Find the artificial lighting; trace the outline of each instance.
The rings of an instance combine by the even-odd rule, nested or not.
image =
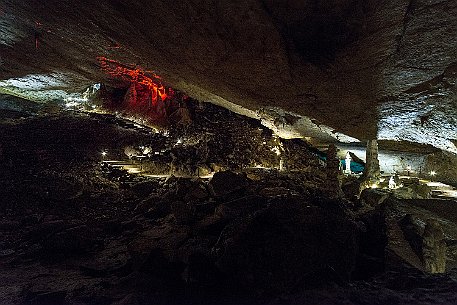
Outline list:
[[[106,153],[108,152],[104,151],[100,154],[104,157],[108,154]]]
[[[431,171],[430,174],[431,176],[435,176],[436,174],[436,172],[435,171]]]
[[[278,146],[274,146],[276,147],[271,148],[271,151],[277,153],[275,154],[279,156],[281,153],[280,148]]]
[[[437,187],[443,189],[452,189],[452,187],[443,183],[439,182],[435,182],[429,181],[431,182],[427,182],[426,185],[430,187]]]
[[[149,147],[143,147],[142,149],[143,151],[143,155],[147,155],[152,152],[152,149]]]
[[[66,103],[65,106],[67,108],[75,107],[81,104],[79,103],[74,101],[70,101]]]
[[[269,167],[265,167],[261,165],[254,165],[256,166],[250,168],[255,169],[271,169]]]
[[[371,185],[372,190],[373,189],[378,188],[378,184],[374,183]]]

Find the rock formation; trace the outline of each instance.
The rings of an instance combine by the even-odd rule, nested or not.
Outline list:
[[[432,273],[444,273],[446,270],[446,245],[444,233],[438,221],[431,219],[427,221],[423,235],[422,248],[423,259],[426,271]]]
[[[366,157],[366,163],[364,171],[364,177],[368,180],[375,182],[380,176],[380,171],[378,155],[378,147],[377,140],[369,140],[368,142],[367,140]]]
[[[434,194],[421,176],[395,181],[381,183],[378,144],[400,151],[420,152],[423,169],[442,181],[456,184],[457,144],[457,1],[451,0],[287,0],[174,1],[160,0],[73,0],[3,0],[0,4],[0,218],[0,303],[17,305],[36,304],[288,304],[457,304],[457,216],[454,199],[429,198]],[[351,172],[351,159],[363,166],[355,154],[347,153],[345,176],[341,175],[336,145],[355,147],[367,141],[365,172],[361,178]],[[408,174],[416,174],[402,159]],[[318,149],[328,146],[327,157]],[[340,180],[345,179],[343,199]],[[447,194],[455,194],[450,185]]]
[[[338,197],[342,195],[341,187],[340,174],[340,162],[337,156],[337,150],[336,145],[330,144],[327,151],[327,161],[326,170],[327,178],[326,183],[330,194],[335,197]]]
[[[50,101],[64,97],[62,90],[72,92],[83,91],[92,84],[102,82],[119,88],[127,84],[102,70],[101,59],[112,59],[134,69],[141,67],[146,71],[160,75],[167,84],[199,99],[211,101],[253,116],[261,108],[278,107],[286,111],[311,118],[315,126],[330,126],[327,136],[335,130],[362,140],[377,138],[427,143],[457,154],[455,142],[457,113],[453,100],[457,70],[457,39],[454,30],[457,24],[457,4],[452,1],[351,1],[347,0],[317,1],[291,1],[280,3],[276,1],[238,0],[227,2],[151,1],[137,0],[126,3],[115,1],[28,1],[6,1],[1,5],[0,24],[0,91],[42,101]],[[300,130],[302,136],[310,135],[307,130]]]

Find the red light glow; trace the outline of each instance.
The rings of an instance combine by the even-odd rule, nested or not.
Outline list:
[[[142,68],[136,66],[134,67],[126,65],[114,60],[109,59],[105,57],[98,57],[102,70],[108,74],[115,78],[121,79],[135,85],[138,101],[133,101],[139,103],[144,102],[150,99],[154,103],[158,103],[158,98],[159,96],[162,102],[172,97],[174,91],[163,86],[161,82],[161,77],[154,73],[149,71],[147,76],[145,72]]]
[[[115,80],[119,80],[128,84],[128,89],[123,99],[119,99],[108,102],[107,107],[118,109],[142,118],[159,125],[168,123],[169,115],[179,107],[179,100],[186,101],[179,92],[175,92],[172,88],[167,87],[163,85],[161,77],[156,74],[152,71],[147,71],[136,65],[129,65],[104,57],[97,57],[101,70]]]

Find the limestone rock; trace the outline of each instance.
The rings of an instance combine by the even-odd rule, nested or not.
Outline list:
[[[446,245],[444,233],[442,228],[438,221],[429,218],[426,225],[423,236],[423,246],[422,251],[423,255],[423,259],[426,271],[432,273],[444,273],[446,270]]]
[[[380,190],[368,188],[368,189],[363,190],[360,196],[360,199],[367,204],[373,207],[375,207],[383,203],[390,195],[389,193]]]
[[[378,149],[377,140],[369,140],[368,142],[367,140],[366,159],[366,163],[363,175],[365,179],[370,181],[371,182],[376,182],[380,176],[380,169],[378,155]]]
[[[334,144],[330,144],[327,151],[327,161],[326,172],[327,174],[326,187],[329,192],[331,196],[338,197],[342,195],[341,187],[340,174],[340,168],[339,170],[340,162],[337,156],[337,149]]]
[[[424,142],[455,152],[456,112],[453,101],[456,75],[456,38],[453,31],[457,23],[457,4],[451,1],[334,1],[330,2],[296,1],[281,3],[276,1],[240,0],[219,3],[179,1],[150,3],[144,0],[135,0],[126,5],[108,1],[97,1],[83,4],[78,1],[69,3],[54,1],[43,2],[5,3],[6,13],[0,33],[2,49],[0,79],[29,76],[21,81],[44,79],[43,91],[52,91],[47,98],[55,100],[55,87],[82,90],[97,81],[114,82],[101,69],[96,57],[107,56],[126,63],[141,63],[146,70],[157,71],[168,83],[194,97],[239,109],[235,104],[245,107],[244,112],[252,113],[261,107],[279,106],[285,110],[307,116],[359,139],[369,139],[379,135],[384,139]],[[34,99],[41,90],[13,87],[14,93]],[[41,71],[56,71],[57,76],[40,75]],[[41,20],[36,25],[29,20]]]
[[[195,212],[196,214],[195,208],[191,203],[187,203],[183,201],[174,201],[171,206],[171,210],[174,216],[177,223],[180,224],[186,224],[192,222],[195,218]]]
[[[422,257],[423,241],[423,237],[422,237],[424,230],[424,225],[422,221],[415,216],[411,214],[407,214],[400,220],[399,224],[405,238],[408,242],[412,249],[418,257]]]
[[[419,184],[410,184],[412,185],[402,187],[397,189],[395,189],[391,192],[395,195],[394,196],[400,199],[426,199],[430,198],[431,190],[427,185]]]
[[[213,196],[220,197],[242,189],[248,184],[245,177],[239,174],[237,174],[231,171],[222,171],[216,173],[212,178],[209,183],[209,188]]]
[[[251,217],[242,220],[225,229],[215,247],[218,258],[216,264],[223,272],[235,280],[247,284],[252,287],[260,287],[278,292],[288,291],[298,283],[305,286],[334,278],[341,280],[349,278],[353,268],[356,250],[355,241],[355,227],[347,219],[329,213],[320,208],[308,207],[301,202],[287,201],[272,202],[269,207],[256,213]]]
[[[259,194],[266,197],[270,197],[285,196],[291,194],[292,192],[291,190],[284,187],[273,187],[271,188],[265,188],[261,190]]]

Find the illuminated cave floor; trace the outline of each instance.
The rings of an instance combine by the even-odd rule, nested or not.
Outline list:
[[[413,267],[417,260],[412,251],[399,252],[388,244],[388,239],[408,250],[409,244],[396,224],[405,214],[412,214],[419,219],[438,218],[444,224],[450,253],[457,248],[457,216],[448,211],[449,205],[423,201],[411,202],[392,199],[382,206],[359,205],[355,202],[332,200],[325,191],[325,173],[312,153],[300,155],[301,159],[315,165],[305,170],[287,173],[258,168],[241,175],[238,170],[219,173],[209,182],[205,179],[126,176],[122,173],[102,170],[103,152],[113,153],[120,147],[140,144],[155,138],[159,142],[165,138],[129,128],[122,128],[101,118],[66,114],[1,122],[2,153],[0,227],[0,304],[234,304],[457,304],[457,271],[451,267],[446,275],[427,275]],[[228,124],[217,131],[222,135]],[[176,143],[179,139],[173,136],[170,143]]]

